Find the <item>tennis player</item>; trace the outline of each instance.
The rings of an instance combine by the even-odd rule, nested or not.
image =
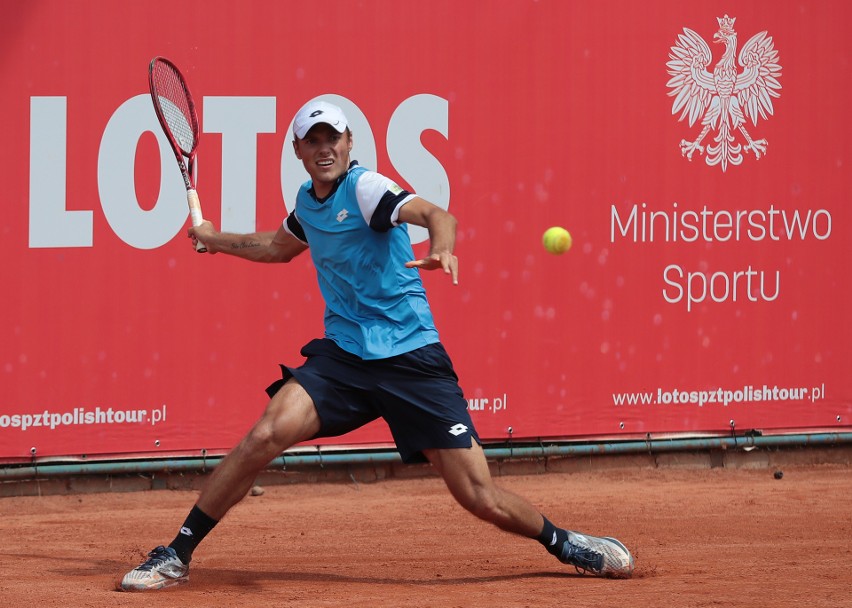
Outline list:
[[[428,460],[444,480],[452,496],[472,514],[508,532],[537,540],[561,562],[598,576],[622,578],[631,576],[635,559],[617,539],[590,536],[556,527],[525,499],[495,485],[450,359],[440,341],[418,271],[441,270],[455,285],[458,281],[458,260],[454,253],[456,221],[451,214],[349,159],[354,139],[341,108],[322,101],[313,101],[295,115],[293,148],[311,178],[298,191],[295,208],[276,232],[233,234],[218,232],[209,221],[188,230],[192,241],[204,241],[210,254],[225,253],[256,262],[288,262],[309,249],[325,304],[325,336],[307,343],[300,352],[306,361],[299,367],[281,366],[282,376],[266,390],[271,399],[257,423],[215,469],[171,544],[152,549],[146,561],[122,577],[121,588],[128,590],[159,589],[186,582],[194,549],[235,504],[247,495],[259,472],[286,449],[305,440],[342,435],[380,417],[387,422],[404,463]],[[415,261],[406,225],[425,226],[431,239],[428,256]]]

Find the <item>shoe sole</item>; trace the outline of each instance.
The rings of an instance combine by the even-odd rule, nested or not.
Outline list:
[[[136,585],[122,583],[118,586],[120,590],[130,592],[140,592],[158,590],[169,588],[188,583],[188,577],[178,577],[180,578],[166,579],[148,585],[140,584]]]

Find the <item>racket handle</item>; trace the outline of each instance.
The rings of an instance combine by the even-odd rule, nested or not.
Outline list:
[[[187,200],[190,212],[190,216],[192,224],[195,227],[200,225],[203,221],[203,217],[199,198],[195,189],[187,189]],[[205,253],[207,250],[206,246],[199,240],[197,240],[196,247],[196,251],[199,253]]]

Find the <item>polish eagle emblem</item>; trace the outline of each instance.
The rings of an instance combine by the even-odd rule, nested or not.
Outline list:
[[[717,19],[719,28],[713,37],[714,43],[725,44],[725,51],[710,72],[708,68],[712,59],[711,49],[701,36],[689,28],[684,28],[670,52],[667,70],[671,78],[666,85],[671,89],[667,95],[673,97],[672,116],[680,112],[679,122],[687,119],[690,127],[700,118],[702,129],[694,141],[680,140],[681,154],[691,161],[694,153],[704,154],[705,149],[702,142],[711,130],[715,131],[714,143],[707,145],[705,160],[708,166],[720,165],[724,173],[729,165],[741,165],[744,153],[752,152],[757,160],[766,154],[768,143],[766,139],[753,139],[746,129],[747,117],[756,128],[759,118],[766,120],[774,113],[772,98],[779,98],[781,68],[772,38],[764,31],[754,35],[744,44],[737,56],[737,34],[734,28],[735,19],[726,15]],[[744,146],[736,138],[738,132],[744,140]]]

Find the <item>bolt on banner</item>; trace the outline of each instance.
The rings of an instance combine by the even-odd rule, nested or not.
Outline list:
[[[299,365],[301,346],[321,335],[324,306],[308,255],[281,266],[195,254],[187,238],[186,191],[147,97],[147,64],[162,54],[180,64],[197,99],[203,142],[199,149],[197,185],[208,219],[226,232],[275,231],[288,214],[305,173],[293,152],[291,122],[296,111],[311,99],[327,99],[344,107],[354,134],[353,158],[451,212],[458,220],[459,285],[449,285],[434,273],[422,273],[441,339],[450,353],[479,435],[486,441],[529,441],[665,434],[731,433],[730,422],[769,433],[849,428],[852,411],[850,316],[851,283],[845,261],[852,258],[852,173],[847,123],[852,87],[831,58],[852,56],[852,5],[844,0],[813,3],[734,2],[724,8],[672,0],[591,2],[572,0],[441,3],[342,3],[323,20],[324,53],[304,53],[316,40],[291,24],[317,19],[311,5],[254,1],[235,11],[230,0],[208,0],[204,11],[159,0],[141,3],[35,1],[4,5],[2,83],[4,216],[3,321],[0,333],[0,461],[60,456],[223,452],[234,445],[267,405],[263,389],[279,375],[278,364]],[[331,443],[370,446],[392,441],[386,425],[375,423]],[[574,245],[561,256],[550,255],[540,237],[552,225],[566,228]],[[387,23],[400,24],[415,55],[386,52]],[[416,256],[429,251],[425,231],[410,231]],[[190,20],[209,35],[189,43],[181,26]],[[520,32],[533,32],[528,44],[505,45]],[[174,16],[168,23],[152,22],[159,8]]]

